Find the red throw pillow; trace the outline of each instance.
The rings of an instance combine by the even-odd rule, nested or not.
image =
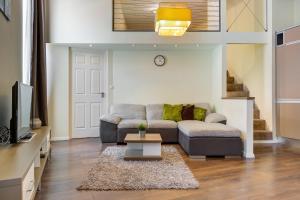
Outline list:
[[[182,112],[181,111],[182,120],[194,120],[194,105],[187,105],[183,107]]]

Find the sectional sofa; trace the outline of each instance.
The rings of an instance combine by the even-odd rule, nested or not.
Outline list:
[[[100,122],[100,136],[102,143],[123,143],[127,133],[138,133],[138,126],[142,123],[147,126],[147,133],[160,133],[163,141],[163,143],[179,143],[186,153],[191,156],[241,156],[243,152],[243,143],[241,137],[241,132],[237,129],[226,125],[226,117],[220,114],[212,112],[208,103],[196,103],[194,107],[200,107],[206,109],[206,117],[204,121],[190,120],[176,122],[168,120],[163,120],[163,104],[138,105],[132,104],[116,104],[110,107],[110,114],[102,116]]]

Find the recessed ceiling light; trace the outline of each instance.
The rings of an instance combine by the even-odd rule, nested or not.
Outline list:
[[[89,47],[92,48],[94,46],[91,44],[89,44]]]
[[[152,46],[155,48],[158,46],[155,44]]]
[[[198,47],[201,45],[197,44],[195,45]]]
[[[179,46],[176,44],[173,46],[176,48]]]

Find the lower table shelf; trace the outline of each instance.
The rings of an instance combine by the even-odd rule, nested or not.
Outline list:
[[[153,160],[160,160],[163,158],[160,156],[158,156],[154,155],[156,156],[145,155],[143,154],[143,150],[139,150],[127,149],[125,153],[124,160]]]

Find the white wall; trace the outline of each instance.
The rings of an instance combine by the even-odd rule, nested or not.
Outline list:
[[[255,97],[255,102],[261,112],[261,118],[267,121],[268,130],[272,130],[272,94],[273,96],[272,87],[272,69],[270,65],[267,65],[265,61],[267,58],[265,55],[265,45],[244,45],[232,44],[228,46],[228,69],[231,75],[235,77],[238,83],[243,83],[245,87],[249,90],[250,96]]]
[[[212,102],[212,86],[215,81],[212,74],[212,65],[218,58],[212,57],[215,50],[212,48],[202,50],[176,50],[172,51],[134,50],[123,51],[111,50],[108,52],[109,58],[109,85],[113,87],[108,93],[109,103],[139,103],[143,104],[156,103],[181,103],[208,102]],[[70,50],[68,46],[47,44],[47,66],[48,96],[49,124],[52,128],[53,135],[53,139],[58,140],[62,140],[70,138],[71,134],[70,119],[71,121],[69,85],[70,87]],[[167,59],[167,64],[163,67],[156,67],[153,62],[154,57],[159,54],[165,55]]]
[[[217,38],[221,39],[221,34],[216,32],[210,33],[188,33],[181,37],[159,37],[155,32],[112,32],[112,0],[90,0],[86,1],[78,0],[47,0],[47,18],[49,34],[49,42],[54,43],[188,43],[200,41],[205,42],[207,41],[216,43],[215,36],[220,36]],[[214,41],[210,39],[214,37]]]
[[[47,77],[48,107],[48,111],[49,125],[52,129],[52,139],[57,140],[61,140],[68,139],[70,134],[69,122],[70,120],[69,113],[70,115],[69,104],[69,48],[65,46],[47,45],[47,52],[46,56],[47,68]]]
[[[274,31],[279,31],[286,28],[296,25],[300,25],[300,16],[299,12],[300,6],[300,0],[273,0],[273,27]]]
[[[254,158],[253,147],[253,100],[249,100],[229,99],[222,99],[223,96],[225,96],[227,83],[226,85],[226,76],[227,64],[228,60],[227,59],[228,49],[225,45],[221,45],[214,49],[213,53],[212,72],[212,99],[212,103],[216,112],[225,115],[227,119],[227,124],[240,130],[242,134],[241,135],[244,142],[244,157],[249,158]]]
[[[226,53],[226,49],[223,45],[219,45],[218,47],[214,49],[212,56],[213,57],[212,64],[211,68],[212,68],[211,78],[212,82],[212,101],[211,101],[214,106],[215,111],[218,112],[221,108],[221,98],[225,96],[224,92],[226,88],[226,72],[227,68],[226,64],[227,58],[225,55]]]
[[[205,50],[201,51],[113,51],[113,87],[114,85],[113,96],[113,103],[138,103],[142,104],[157,103],[177,103],[200,102],[210,102],[212,89],[211,84],[211,68],[212,50]],[[160,54],[166,56],[167,60],[166,66],[161,67],[156,67],[153,62],[154,57]]]
[[[221,108],[219,112],[227,117],[227,124],[230,126],[237,128],[241,131],[241,137],[243,141],[244,145],[244,157],[250,159],[254,159],[255,157],[253,150],[253,100],[244,100],[246,99],[241,100],[237,99],[225,99],[221,101]]]
[[[300,11],[299,13],[300,7],[300,0],[295,0],[294,7],[294,24],[296,25],[300,25]]]
[[[11,21],[7,21],[0,12],[0,87],[0,125],[4,125],[9,127],[9,121],[11,117],[11,88],[16,81],[22,79],[22,51],[21,53],[22,45],[22,0],[15,0],[11,1],[12,5],[11,9],[12,13]]]
[[[90,0],[86,1],[78,0],[46,0],[47,4],[47,19],[48,25],[45,29],[49,30],[49,34],[47,34],[48,42],[64,44],[79,43],[86,44],[93,43],[116,44],[132,43],[139,44],[183,44],[190,43],[213,44],[220,44],[224,42],[228,42],[232,43],[236,42],[241,43],[267,43],[267,35],[265,32],[255,33],[243,33],[237,35],[231,32],[226,32],[226,1],[221,0],[221,19],[224,23],[221,26],[222,32],[188,32],[182,37],[160,37],[154,32],[112,32],[112,0]],[[252,21],[245,24],[249,25]]]

